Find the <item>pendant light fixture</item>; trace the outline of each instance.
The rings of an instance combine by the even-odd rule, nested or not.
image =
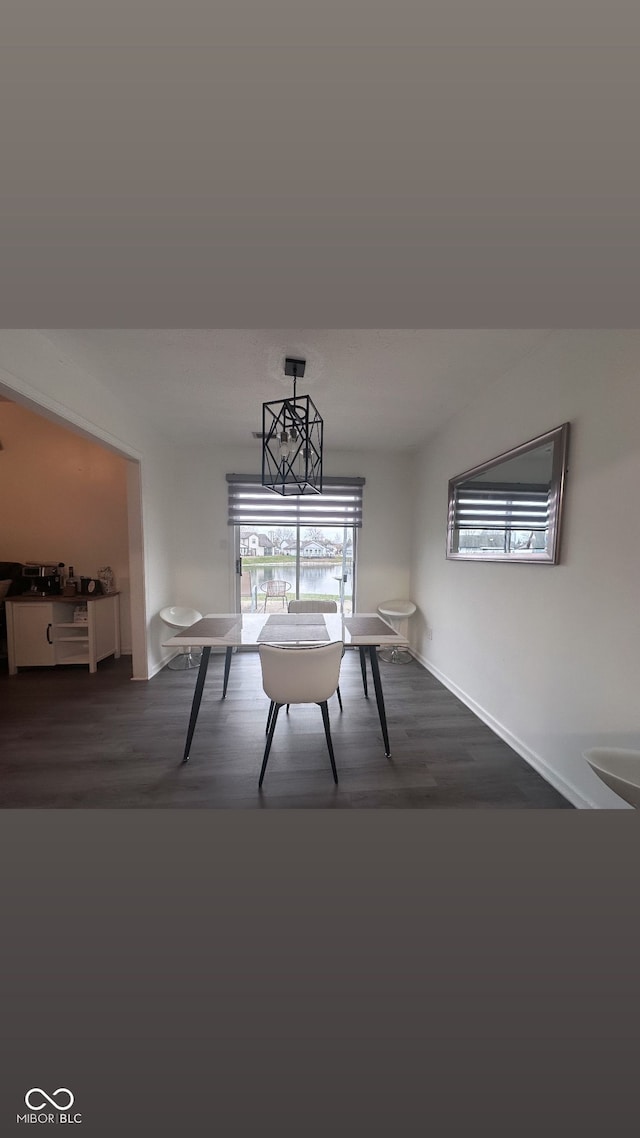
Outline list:
[[[306,361],[287,357],[285,361],[284,374],[293,378],[293,395],[287,399],[263,403],[263,420],[262,485],[282,495],[322,493],[322,467],[323,421],[309,395],[297,395],[297,380],[304,376]]]

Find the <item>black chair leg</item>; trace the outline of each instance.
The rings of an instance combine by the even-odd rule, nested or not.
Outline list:
[[[261,787],[265,773],[274,733],[279,711],[282,705],[275,703],[273,706],[273,711],[265,748],[259,780],[259,788]]]
[[[336,694],[338,699],[341,713],[343,711],[343,707],[341,697],[339,685],[336,690]]]
[[[327,744],[330,758],[334,781],[337,785],[338,779],[330,731],[329,715],[327,701],[325,701],[320,704],[323,720]]]
[[[268,714],[266,726],[265,733],[268,734],[270,727],[273,713],[274,705],[274,701],[271,701]]]

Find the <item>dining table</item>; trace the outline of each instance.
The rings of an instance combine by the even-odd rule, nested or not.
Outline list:
[[[408,646],[408,640],[376,613],[356,613],[349,616],[330,613],[285,613],[210,613],[165,641],[163,646],[173,648],[198,647],[202,649],[192,702],[182,763],[188,762],[204,688],[212,648],[225,648],[225,657],[222,698],[226,697],[233,651],[237,649],[258,648],[261,643],[295,646],[341,641],[346,646],[359,649],[364,695],[368,699],[367,663],[369,659],[386,758],[391,757],[388,729],[377,650],[381,646]]]

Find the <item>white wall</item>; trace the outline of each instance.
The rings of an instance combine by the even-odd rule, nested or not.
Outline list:
[[[640,748],[640,533],[638,503],[640,483],[640,332],[555,332],[538,351],[496,382],[416,453],[415,461],[416,497],[411,591],[420,611],[411,623],[417,655],[444,681],[577,804],[624,809],[624,802],[605,787],[580,757],[583,750],[596,744]],[[463,471],[566,421],[571,424],[561,563],[555,567],[446,561],[447,480]],[[426,623],[432,628],[432,640],[426,638]]]
[[[177,603],[194,606],[201,611],[227,611],[234,605],[232,568],[233,554],[233,530],[227,524],[227,472],[259,474],[261,453],[258,441],[252,448],[190,448],[175,455],[176,484],[175,547],[174,555],[177,568]],[[408,455],[376,454],[369,452],[344,453],[328,451],[323,458],[325,476],[362,476],[367,480],[363,489],[363,525],[357,537],[357,606],[360,611],[375,611],[381,600],[408,595],[410,568],[412,488],[410,478],[411,460]]]
[[[73,566],[76,576],[96,577],[100,567],[110,565],[114,572],[119,598],[122,651],[131,652],[131,632],[129,602],[129,560],[127,514],[127,460],[26,408],[10,402],[0,402],[0,438],[4,446],[0,456],[3,487],[8,488],[2,499],[1,553],[3,560],[64,562],[67,567]]]

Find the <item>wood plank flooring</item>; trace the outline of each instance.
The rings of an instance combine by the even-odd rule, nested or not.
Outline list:
[[[339,785],[333,783],[319,708],[299,706],[281,712],[262,791],[257,791],[268,702],[262,690],[258,653],[241,651],[233,656],[227,699],[221,701],[224,655],[212,655],[189,764],[180,766],[196,673],[165,670],[148,683],[130,681],[130,660],[104,660],[93,677],[82,667],[21,670],[15,678],[0,671],[0,806],[7,808],[425,808],[572,808],[570,804],[417,662],[398,666],[380,662],[393,757],[386,760],[370,675],[368,700],[364,698],[358,652],[346,651],[341,671],[342,715],[334,696],[329,703]]]

